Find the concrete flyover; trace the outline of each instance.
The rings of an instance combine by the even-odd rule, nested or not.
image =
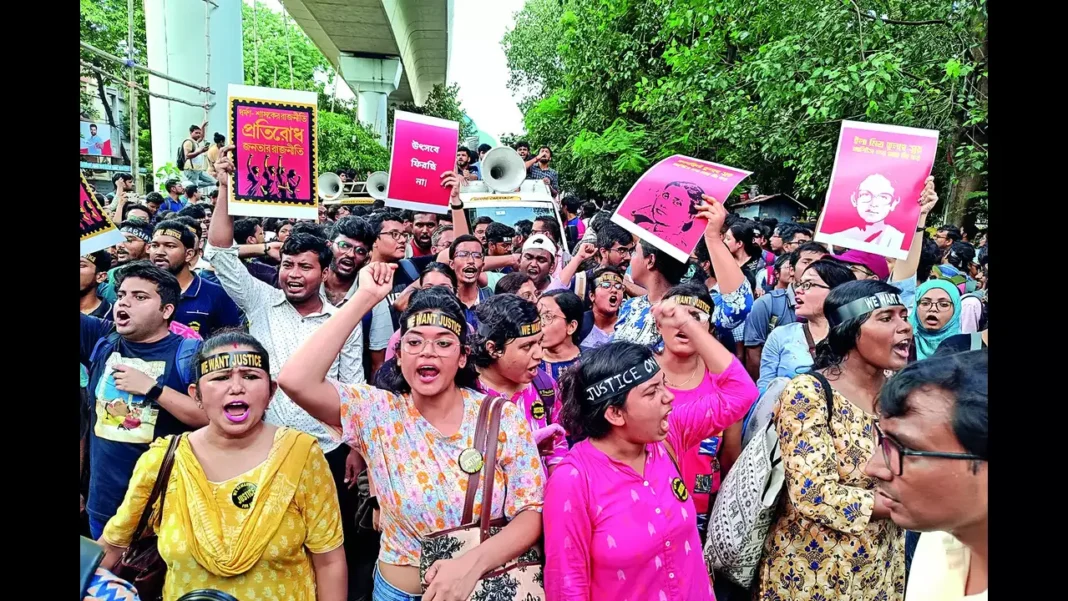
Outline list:
[[[412,100],[419,105],[424,104],[433,85],[446,82],[451,43],[453,0],[280,0],[288,13],[319,48],[357,96],[360,121],[372,127],[385,145],[387,101],[399,102]]]

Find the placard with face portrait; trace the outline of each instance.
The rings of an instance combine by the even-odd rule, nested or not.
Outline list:
[[[843,121],[826,201],[815,235],[816,241],[900,259],[906,258],[914,236],[920,209],[919,200],[926,178],[931,174],[938,143],[938,131],[888,125]]]
[[[628,192],[611,220],[640,238],[665,251],[680,262],[686,262],[702,237],[707,221],[697,218],[697,206],[703,202],[703,195],[709,196],[722,203],[751,172],[681,155],[675,155],[659,162],[641,176]]]

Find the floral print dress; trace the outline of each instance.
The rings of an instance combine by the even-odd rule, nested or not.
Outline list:
[[[781,396],[778,418],[779,445],[785,463],[786,491],[780,501],[780,513],[766,540],[759,575],[759,601],[798,600],[903,601],[905,580],[904,530],[888,519],[872,520],[876,482],[862,471],[876,449],[873,417],[848,401],[835,390],[833,394],[833,416],[828,424],[824,391],[816,378],[802,374],[791,381]]]

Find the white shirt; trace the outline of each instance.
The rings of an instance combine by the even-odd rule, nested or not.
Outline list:
[[[332,305],[320,293],[323,303],[322,312],[302,316],[287,299],[284,292],[251,276],[238,257],[237,247],[217,248],[207,244],[204,252],[214,267],[215,273],[226,292],[245,313],[250,324],[250,332],[268,351],[272,379],[276,378],[285,364],[305,340],[339,310]],[[278,387],[265,416],[266,423],[291,427],[316,437],[324,453],[331,452],[339,446],[320,422],[294,403]],[[362,328],[357,327],[347,339],[339,357],[335,358],[326,377],[348,384],[365,383],[362,360]]]
[[[385,349],[394,331],[389,302],[384,299],[375,305],[372,310],[371,319],[369,349],[373,351],[377,351]],[[341,301],[335,306],[339,309],[351,299],[358,287],[358,278],[353,283]],[[321,295],[326,298],[325,283],[321,288]]]
[[[988,591],[965,596],[964,591],[970,566],[971,554],[968,548],[949,533],[936,531],[921,533],[913,559],[907,587],[905,601],[988,601]]]

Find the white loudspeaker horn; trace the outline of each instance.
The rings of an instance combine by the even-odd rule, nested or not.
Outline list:
[[[388,173],[384,171],[379,171],[371,174],[366,181],[366,190],[375,200],[382,200],[386,199],[388,190]]]
[[[491,189],[497,192],[508,192],[515,191],[526,178],[526,170],[524,161],[513,148],[505,146],[500,146],[489,150],[479,165],[483,180]]]
[[[321,199],[329,201],[335,200],[341,197],[344,187],[344,183],[336,173],[332,172],[326,172],[319,175],[317,181],[318,193]]]

